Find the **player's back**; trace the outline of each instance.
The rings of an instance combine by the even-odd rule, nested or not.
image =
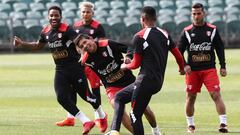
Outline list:
[[[145,74],[157,76],[162,78],[164,75],[165,70],[168,56],[169,44],[170,41],[169,41],[167,32],[157,27],[153,27],[151,28],[147,28],[145,32],[144,33],[143,37],[145,40],[145,42],[143,44],[143,49],[144,51],[142,55],[143,59],[142,61],[141,72],[144,72]]]

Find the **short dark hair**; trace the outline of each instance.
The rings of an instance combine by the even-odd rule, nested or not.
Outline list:
[[[48,13],[51,11],[49,10],[55,9],[53,10],[58,10],[61,16],[62,16],[62,11],[60,7],[58,6],[52,6],[48,9]]]
[[[76,46],[79,42],[80,41],[83,39],[90,39],[90,36],[86,34],[79,34],[73,41]]]
[[[146,19],[156,21],[157,16],[156,15],[156,11],[153,7],[149,6],[146,6],[142,8],[141,12],[142,16],[144,16]]]
[[[201,8],[202,10],[203,11],[204,11],[204,7],[203,4],[199,3],[196,3],[192,5],[192,8]]]

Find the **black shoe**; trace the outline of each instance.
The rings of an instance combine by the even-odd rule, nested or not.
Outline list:
[[[228,133],[227,125],[222,123],[221,123],[219,128],[219,132],[224,133]]]
[[[188,125],[187,132],[190,133],[194,133],[195,131],[195,126],[194,125],[190,125],[189,127]]]

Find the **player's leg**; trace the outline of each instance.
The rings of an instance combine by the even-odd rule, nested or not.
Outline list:
[[[101,132],[105,132],[107,128],[107,115],[103,110],[96,97],[90,92],[86,78],[84,72],[80,71],[75,71],[75,73],[73,75],[74,83],[73,81],[73,86],[74,88],[82,99],[89,103],[94,108],[95,120],[96,125],[97,125]],[[82,81],[79,81],[80,80]]]
[[[64,120],[57,122],[56,123],[57,126],[74,126],[75,124],[75,118],[71,113],[67,112],[67,116]],[[74,91],[72,87],[72,90],[70,94],[70,98],[76,105],[77,101],[77,94],[75,90]]]
[[[209,92],[210,95],[215,104],[217,112],[219,116],[220,125],[219,132],[226,133],[228,132],[227,126],[227,122],[226,109],[225,105],[220,93],[220,84],[216,69],[208,69],[210,70],[206,70],[206,72],[204,74],[204,83]]]
[[[146,118],[151,126],[152,130],[152,134],[155,135],[160,135],[160,133],[161,135],[160,130],[157,124],[155,115],[152,110],[151,110],[149,106],[147,106],[144,112],[144,114]]]
[[[97,75],[90,67],[86,66],[85,69],[85,73],[87,77],[87,78],[89,81],[92,89],[92,93],[95,95],[99,102],[99,104],[101,104],[101,100],[100,85],[101,87],[100,79]]]
[[[131,125],[131,121],[129,115],[125,112],[127,111],[124,111],[122,119],[122,123],[123,125],[129,132],[133,133],[133,129]],[[114,105],[114,99],[112,99],[111,102],[112,107],[115,108]]]
[[[152,95],[155,94],[160,91],[162,86],[163,80],[159,79],[157,79],[143,75],[139,75],[136,80],[134,87],[134,91],[133,92],[131,101],[132,109],[130,116],[132,123],[133,128],[134,130],[134,134],[140,135],[144,135],[144,130],[142,122],[142,116],[147,107],[149,102],[150,102]]]
[[[111,105],[113,108],[113,109],[115,108],[114,104],[115,98],[116,93],[122,90],[124,88],[122,87],[109,87],[107,88],[106,89],[107,95],[109,99],[109,101]],[[122,119],[122,123],[125,128],[128,129],[129,132],[133,133],[133,129],[131,125],[131,121],[129,115],[125,112],[127,111],[124,111]]]
[[[72,100],[70,97],[70,94],[72,90],[71,84],[67,83],[70,81],[68,80],[67,80],[64,73],[59,73],[62,71],[56,71],[54,83],[55,90],[57,97],[58,102],[63,106],[63,108],[80,120],[83,124],[84,125],[83,132],[84,134],[89,132],[92,127],[96,124],[90,120],[85,114],[78,109],[76,105]]]
[[[152,93],[149,91],[152,90],[151,86],[147,84],[143,84],[146,83],[143,81],[136,85],[135,84],[136,88],[133,92],[132,100],[131,103],[132,109],[130,113],[130,116],[134,132],[134,134],[139,135],[144,135],[144,129],[142,121],[142,116],[148,104],[149,103],[152,96]],[[151,87],[149,87],[147,89],[147,85]]]
[[[195,111],[195,103],[197,96],[197,92],[200,92],[202,84],[201,78],[199,74],[201,73],[193,71],[191,74],[187,74],[186,77],[186,99],[185,108],[186,116],[187,126],[188,124],[187,132],[192,133],[196,132],[195,131],[194,113]]]
[[[54,86],[57,98],[57,100],[64,108],[66,110],[72,114],[75,115],[79,112],[79,110],[76,106],[74,102],[70,99],[71,87],[70,83],[67,82],[69,82],[66,78],[64,74],[65,73],[60,73],[63,71],[56,71],[55,77],[54,80]]]
[[[120,131],[121,123],[122,122],[125,108],[125,104],[130,102],[131,100],[133,90],[134,86],[134,84],[132,84],[128,86],[123,89],[117,93],[115,94],[114,109],[114,113],[111,126],[111,132],[110,130],[109,135],[111,135],[113,132],[114,134],[119,132]],[[109,98],[109,93],[108,96]]]
[[[195,128],[194,115],[195,108],[194,105],[196,100],[197,94],[198,93],[188,93],[187,91],[186,96],[186,102],[185,107],[186,115],[186,119],[188,127],[187,131],[190,133],[194,133],[195,132]]]

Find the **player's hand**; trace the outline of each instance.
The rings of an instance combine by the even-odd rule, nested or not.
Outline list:
[[[228,74],[227,73],[226,69],[221,68],[220,70],[220,74],[223,78],[224,77]]]
[[[187,73],[185,71],[180,69],[179,71],[180,75],[185,75]]]
[[[18,38],[20,37],[14,36],[13,43],[14,46],[17,47],[22,47],[23,43],[22,39]]]
[[[122,66],[120,67],[122,70],[126,70],[127,69],[127,65],[124,63],[120,65]]]
[[[184,68],[184,70],[186,74],[190,74],[191,72],[191,67],[188,65],[187,64]]]
[[[77,53],[81,55],[85,53],[77,46],[75,46],[76,47],[76,51],[79,52]]]
[[[127,57],[124,59],[124,63],[127,64],[131,63],[131,59]]]

